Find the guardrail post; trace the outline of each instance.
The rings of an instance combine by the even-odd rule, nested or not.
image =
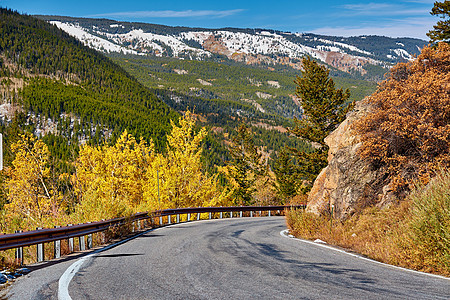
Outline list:
[[[197,221],[200,220],[200,213],[197,213]]]
[[[162,226],[163,222],[162,216],[160,216],[159,219],[159,226]]]
[[[241,212],[240,210],[240,218],[242,218],[243,214],[242,210]]]
[[[209,212],[209,219],[212,219],[212,214],[213,213]]]
[[[168,215],[168,224],[171,224],[171,215]]]
[[[187,213],[187,220],[189,223],[190,219],[190,213]]]
[[[60,258],[61,256],[61,240],[58,240],[54,241],[54,258]],[[59,228],[61,226],[55,226],[55,228]]]
[[[250,217],[253,217],[253,211],[250,211]]]
[[[230,218],[233,218],[233,212],[231,210],[230,214]]]
[[[79,247],[80,251],[82,251],[86,250],[85,243],[85,236],[80,236],[79,239]]]
[[[15,249],[15,255],[16,263],[21,266],[23,265],[23,247],[20,247]]]
[[[176,222],[179,223],[180,223],[180,216],[178,213],[176,216]]]
[[[87,249],[89,249],[93,248],[93,238],[92,234],[88,234],[90,235],[87,235]]]
[[[38,243],[36,248],[37,252],[37,262],[40,262],[44,261],[44,248],[42,243],[39,244]],[[43,229],[40,227],[38,228],[36,229],[38,230]]]
[[[223,212],[220,212],[220,218],[221,220],[223,216]]]
[[[268,214],[268,216],[271,217],[271,211],[269,209]]]
[[[259,211],[259,215],[261,218],[262,215],[262,211]]]
[[[142,230],[141,229],[141,222],[143,221],[139,220],[137,222],[138,231]]]
[[[68,241],[69,254],[70,253],[74,252],[74,238],[69,238]],[[72,224],[68,224],[67,226],[72,226]]]
[[[20,265],[21,267],[23,264],[23,247],[20,247],[15,249],[15,257],[16,263]],[[20,230],[18,230],[14,232],[17,233],[23,232]]]

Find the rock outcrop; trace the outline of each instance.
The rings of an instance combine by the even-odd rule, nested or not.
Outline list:
[[[374,169],[370,163],[359,156],[358,151],[362,144],[360,137],[355,131],[353,127],[354,123],[370,111],[370,106],[366,99],[357,103],[354,110],[348,114],[346,119],[341,123],[339,127],[324,140],[329,147],[328,162],[328,166],[322,170],[316,180],[308,198],[307,211],[319,214],[329,214],[334,206],[334,217],[341,219],[345,219],[361,209],[370,205],[377,205],[381,207],[397,201],[397,197],[393,193],[388,180],[386,170],[382,168]]]

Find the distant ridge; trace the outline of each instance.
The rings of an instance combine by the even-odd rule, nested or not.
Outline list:
[[[78,39],[90,47],[106,53],[121,52],[126,54],[163,56],[201,60],[208,60],[218,55],[234,61],[241,62],[246,64],[287,65],[296,69],[300,68],[299,60],[303,55],[308,55],[339,70],[349,73],[358,73],[362,76],[371,77],[375,73],[380,73],[380,69],[387,69],[395,63],[412,59],[427,42],[423,40],[411,38],[393,38],[377,36],[340,37],[311,34],[293,33],[267,29],[222,28],[218,29],[179,27],[142,23],[124,22],[106,19],[78,18],[59,16],[41,16],[37,17],[54,24]]]

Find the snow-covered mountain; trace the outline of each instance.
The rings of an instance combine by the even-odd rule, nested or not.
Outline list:
[[[245,29],[227,28],[214,30],[201,28],[173,27],[142,23],[121,22],[103,19],[91,19],[51,16],[39,16],[74,36],[88,46],[106,53],[120,52],[125,54],[167,56],[200,60],[210,58],[218,55],[225,56],[229,59],[249,64],[262,64],[271,65],[278,64],[287,65],[299,69],[301,56],[309,55],[339,70],[352,73],[356,71],[364,75],[371,66],[376,66],[386,68],[397,62],[411,59],[427,43],[423,40],[408,38],[400,38],[396,39],[376,36],[344,37],[323,36],[312,34],[293,33],[259,29]]]

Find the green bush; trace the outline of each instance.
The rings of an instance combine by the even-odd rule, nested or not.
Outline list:
[[[436,268],[445,270],[450,273],[450,172],[442,172],[426,186],[422,188],[418,188],[411,196],[412,203],[411,212],[411,218],[409,222],[410,236],[415,250],[413,259],[417,265],[425,269],[434,269]]]

